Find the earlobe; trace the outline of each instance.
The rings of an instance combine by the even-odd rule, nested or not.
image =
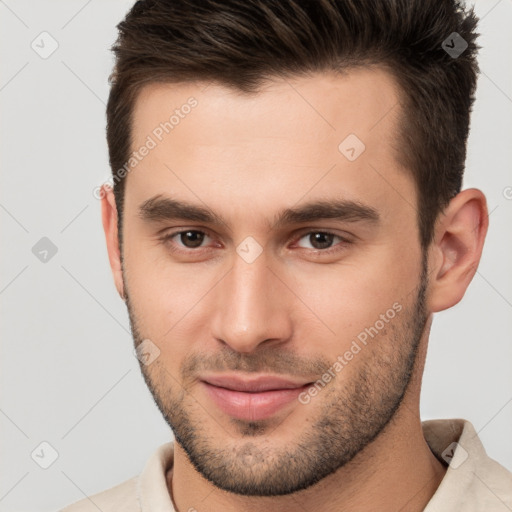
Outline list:
[[[488,227],[488,216],[486,200],[484,194],[478,189],[467,189],[455,196],[440,216],[436,225],[433,245],[430,249],[431,263],[429,306],[430,311],[435,312],[447,309],[458,303],[462,298],[477,269],[481,256],[484,242]]]
[[[106,242],[108,255],[115,285],[121,298],[125,301],[124,287],[122,275],[122,269],[118,235],[118,215],[113,190],[110,186],[105,184],[101,189],[101,201],[102,221]]]

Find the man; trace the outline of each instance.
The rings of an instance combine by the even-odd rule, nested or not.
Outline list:
[[[126,302],[142,374],[176,439],[157,450],[139,476],[69,507],[65,511],[345,511],[503,511],[512,509],[512,475],[486,454],[471,423],[463,420],[420,421],[419,408],[421,380],[433,314],[459,303],[477,269],[488,225],[486,199],[478,189],[461,190],[470,113],[477,76],[475,14],[451,0],[384,0],[366,3],[353,0],[208,0],[145,0],[137,2],[121,24],[107,114],[107,132],[114,187],[102,188],[102,218],[116,288]]]

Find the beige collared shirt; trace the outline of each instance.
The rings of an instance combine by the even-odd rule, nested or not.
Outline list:
[[[432,451],[440,461],[450,464],[440,485],[423,512],[512,512],[512,473],[492,459],[488,457],[471,423],[460,419],[449,420],[430,420],[422,423],[425,438]],[[173,442],[163,445],[151,456],[141,474],[114,487],[64,508],[60,512],[108,512],[175,512],[166,483],[166,473],[173,463]]]

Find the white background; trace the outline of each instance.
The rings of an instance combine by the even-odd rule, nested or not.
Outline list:
[[[0,286],[2,333],[0,380],[0,426],[3,440],[0,461],[0,512],[51,511],[139,474],[150,453],[173,436],[152,401],[134,357],[126,310],[112,283],[101,226],[99,203],[91,191],[109,177],[105,128],[105,103],[109,92],[107,80],[113,62],[109,49],[116,36],[115,27],[133,2],[129,0],[0,1],[1,72],[0,79],[2,172],[0,190],[0,217],[3,235]],[[425,373],[422,400],[422,419],[460,417],[471,420],[490,455],[512,471],[512,267],[512,200],[506,198],[507,187],[512,187],[512,68],[510,64],[512,5],[511,0],[478,0],[481,70],[469,144],[465,186],[477,186],[487,195],[490,213],[490,229],[480,268],[462,303],[435,317]],[[43,441],[49,442],[60,454],[55,463],[44,471],[31,459],[31,452]],[[58,42],[59,47],[48,59],[42,59],[30,46],[44,30]],[[59,250],[46,264],[36,259],[31,248],[43,237],[48,237]]]

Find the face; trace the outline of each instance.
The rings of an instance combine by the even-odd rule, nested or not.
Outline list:
[[[156,402],[195,469],[218,487],[238,494],[266,496],[286,494],[307,488],[344,465],[365,448],[393,418],[407,390],[427,316],[424,303],[426,280],[417,227],[415,186],[410,172],[398,164],[397,124],[399,120],[398,91],[391,77],[379,69],[360,69],[341,76],[326,74],[269,82],[256,94],[246,95],[215,84],[149,85],[138,96],[133,121],[133,150],[149,147],[127,176],[123,220],[123,283],[136,346],[154,355],[140,366]]]

